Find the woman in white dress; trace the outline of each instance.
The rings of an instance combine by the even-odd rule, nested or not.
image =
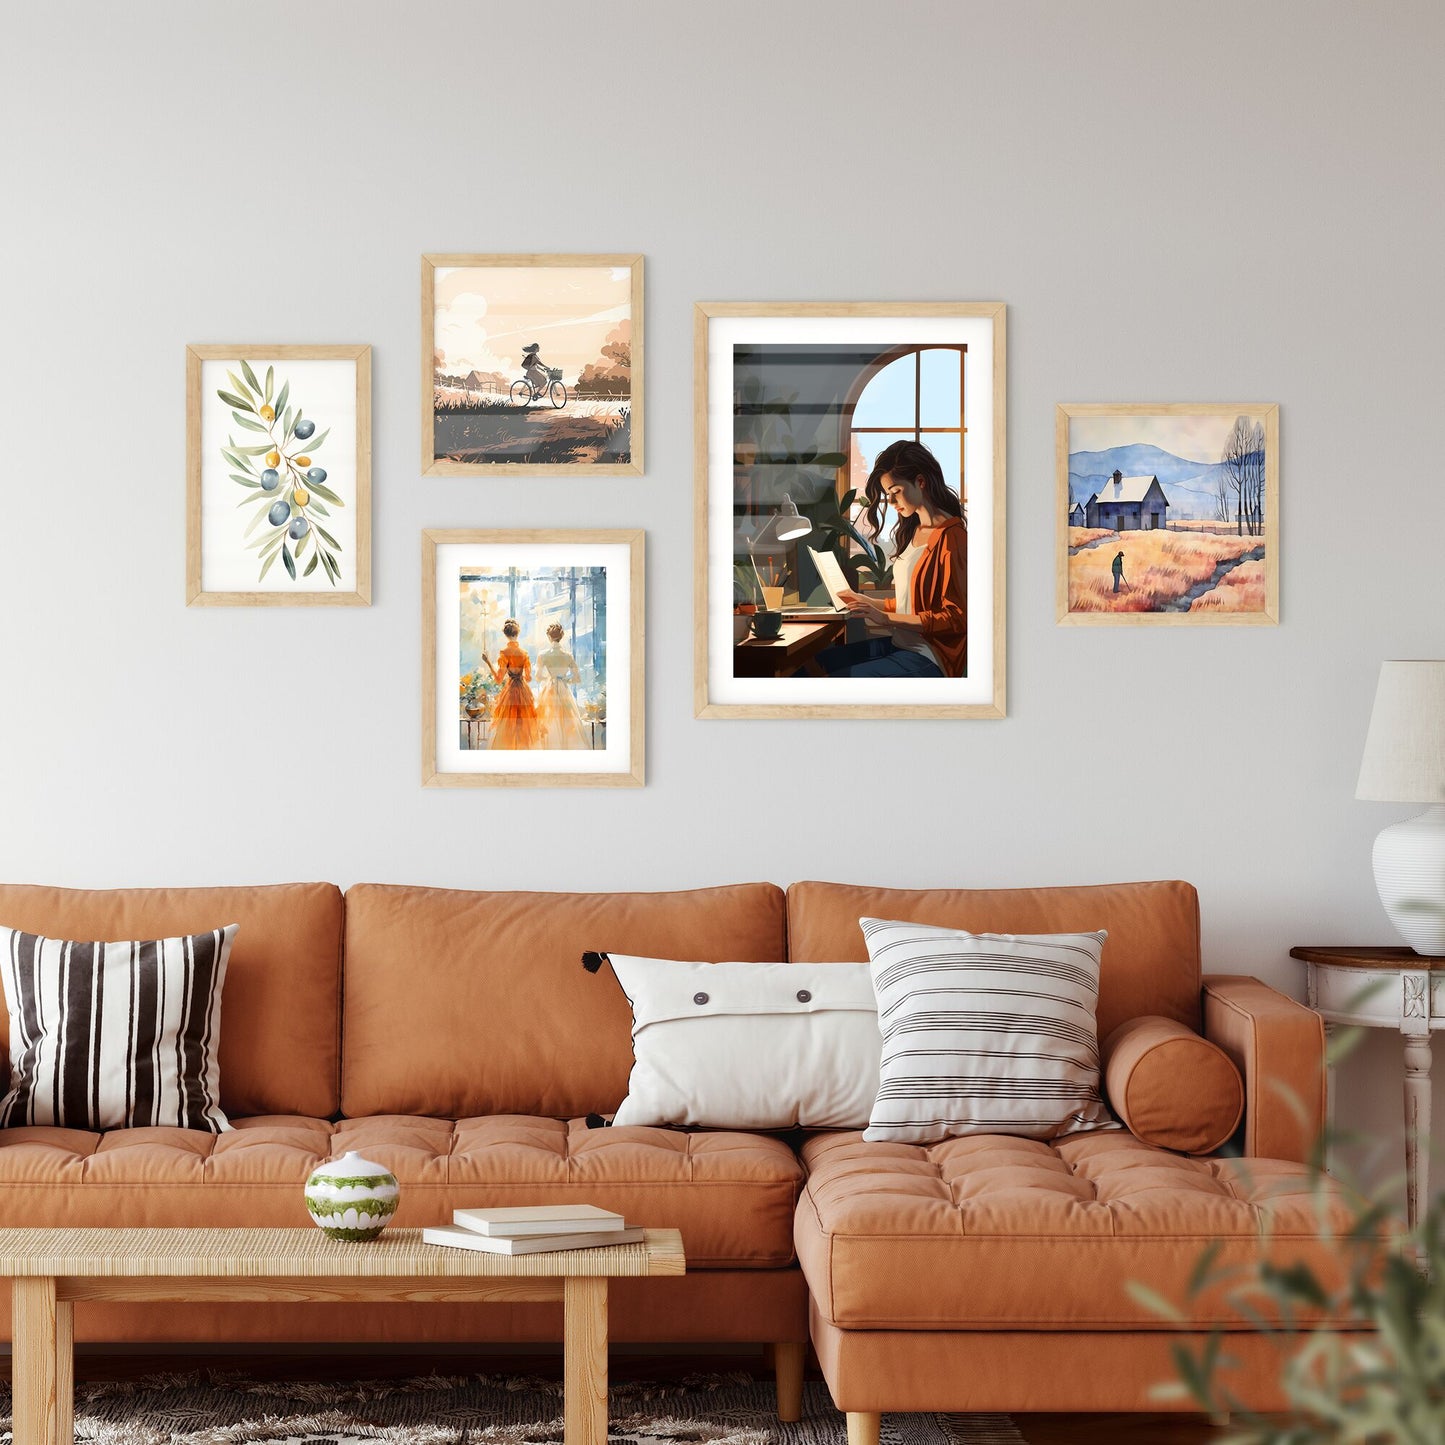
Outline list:
[[[555,623],[547,627],[547,635],[552,645],[538,656],[536,674],[539,685],[537,700],[537,720],[541,735],[540,746],[549,749],[589,749],[588,731],[572,689],[581,679],[573,655],[561,647],[565,629]]]

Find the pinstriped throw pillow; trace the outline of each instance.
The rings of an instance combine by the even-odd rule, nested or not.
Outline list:
[[[964,1135],[1000,1133],[1047,1140],[1078,1131],[1115,1126],[1101,1099],[1095,1011],[1104,932],[1050,935],[975,934],[913,923],[862,918],[883,1040],[880,1085],[864,1140],[927,1143]]]
[[[130,1126],[170,1126],[221,1133],[231,1128],[220,1107],[218,1053],[222,987],[237,924],[210,932],[143,942],[79,942],[51,939],[0,926],[0,971],[9,1015],[11,1087],[0,1105],[0,1126],[53,1125],[94,1131]]]

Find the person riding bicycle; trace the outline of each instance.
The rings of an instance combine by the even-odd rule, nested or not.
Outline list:
[[[523,356],[522,367],[524,376],[538,396],[546,396],[551,378],[548,371],[540,357],[538,344],[534,343],[523,348]]]

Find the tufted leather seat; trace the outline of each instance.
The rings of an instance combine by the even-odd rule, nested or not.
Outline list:
[[[857,1132],[812,1137],[803,1148],[808,1177],[796,1220],[797,1253],[819,1313],[837,1327],[856,1330],[1158,1330],[1164,1321],[1128,1291],[1135,1280],[1182,1307],[1205,1246],[1217,1241],[1219,1268],[1251,1264],[1263,1250],[1280,1265],[1305,1258],[1325,1280],[1340,1277],[1340,1254],[1320,1226],[1322,1207],[1332,1230],[1349,1227],[1347,1200],[1333,1183],[1318,1202],[1307,1166],[1275,1159],[1190,1159],[1156,1148],[1123,1131],[1108,1131],[1050,1144],[1005,1136],[976,1136],[929,1146],[865,1143]],[[1187,1302],[1191,1325],[1255,1328],[1216,1288]]]
[[[303,1181],[319,1163],[353,1149],[393,1170],[402,1186],[398,1225],[413,1227],[448,1222],[453,1208],[583,1201],[622,1212],[632,1224],[679,1227],[692,1269],[766,1269],[792,1262],[792,1216],[802,1173],[796,1154],[781,1139],[733,1132],[689,1133],[649,1128],[589,1129],[585,1122],[505,1115],[458,1120],[385,1115],[333,1123],[303,1117],[273,1116],[234,1120],[235,1132],[219,1136],[171,1128],[142,1128],[101,1133],[45,1127],[0,1130],[0,1216],[11,1226],[305,1225]]]

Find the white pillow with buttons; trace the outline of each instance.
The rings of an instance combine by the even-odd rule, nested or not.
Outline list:
[[[881,1042],[870,965],[855,963],[695,963],[613,954],[605,955],[633,1009],[634,1061],[627,1096],[614,1116],[613,1125],[675,1125],[762,1130],[866,1127],[879,1085]]]

